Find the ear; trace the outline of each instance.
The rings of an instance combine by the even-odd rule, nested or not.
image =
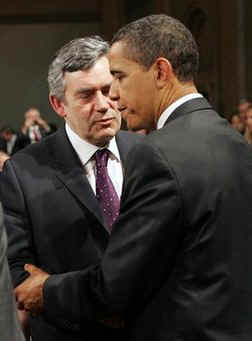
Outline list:
[[[169,61],[165,58],[162,57],[158,58],[157,58],[153,66],[154,68],[154,75],[157,88],[161,88],[160,89],[167,85],[167,83],[171,78],[173,74],[173,71],[172,66]]]
[[[66,117],[65,107],[63,101],[58,99],[57,97],[53,95],[49,95],[49,101],[52,107],[58,115],[64,118],[65,117]]]

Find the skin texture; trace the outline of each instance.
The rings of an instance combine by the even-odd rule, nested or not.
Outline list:
[[[43,296],[42,291],[43,285],[45,281],[50,275],[30,264],[25,264],[25,270],[30,273],[30,277],[16,288],[14,291],[18,304],[17,306],[19,310],[33,311],[33,314],[37,314],[42,311],[43,303]],[[25,305],[23,302],[25,298]]]
[[[252,133],[252,109],[249,109],[246,114],[246,122],[247,128],[250,133]]]
[[[22,132],[25,134],[26,134],[28,129],[33,125],[36,124],[40,127],[46,130],[49,130],[50,128],[48,124],[45,120],[41,118],[40,113],[36,108],[30,108],[25,114],[25,119],[24,124],[22,128]]]
[[[112,46],[109,56],[110,65],[110,69],[113,76],[113,80],[110,92],[110,95],[113,99],[118,100],[118,105],[123,117],[127,122],[127,126],[129,130],[151,129],[154,124],[154,115],[149,115],[149,113],[154,113],[154,96],[156,92],[155,84],[153,81],[153,69],[146,70],[143,66],[132,60],[125,58],[123,52],[125,47],[119,42]]]
[[[114,136],[119,129],[121,124],[121,116],[117,109],[117,105],[115,101],[109,98],[109,92],[112,80],[112,77],[109,71],[109,65],[107,57],[101,57],[91,69],[85,71],[65,72],[65,95],[63,101],[58,99],[54,96],[50,96],[50,101],[54,109],[60,116],[64,118],[74,132],[88,142],[98,146],[103,146]]]
[[[113,80],[110,91],[110,97],[118,102],[118,107],[121,112],[123,117],[127,123],[128,129],[138,131],[143,129],[149,131],[156,129],[157,122],[160,116],[168,106],[181,97],[188,94],[197,92],[193,82],[180,82],[177,78],[169,61],[165,58],[161,57],[157,58],[150,68],[147,69],[132,59],[127,58],[127,47],[124,41],[120,41],[113,44],[109,52],[110,71],[113,76]]]

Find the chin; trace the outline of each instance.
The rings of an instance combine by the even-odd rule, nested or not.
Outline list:
[[[107,144],[115,135],[115,133],[114,132],[110,134],[108,133],[102,135],[97,137],[97,141],[96,145],[103,146]]]
[[[132,131],[139,131],[137,130],[145,129],[145,127],[141,126],[143,125],[138,122],[136,122],[128,120],[127,123],[127,128]]]

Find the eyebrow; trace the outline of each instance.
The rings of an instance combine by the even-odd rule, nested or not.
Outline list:
[[[76,91],[76,95],[80,95],[86,93],[90,93],[96,90],[94,87],[89,87],[91,88],[82,88]]]
[[[98,89],[95,87],[90,87],[86,88],[80,88],[80,89],[76,91],[76,95],[80,95],[82,94],[95,92]],[[111,86],[111,82],[110,82],[106,84],[104,84],[101,88],[101,90],[108,88],[112,87]]]

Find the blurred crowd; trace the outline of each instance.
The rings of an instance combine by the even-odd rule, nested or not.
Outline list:
[[[32,143],[36,143],[42,138],[56,131],[57,128],[55,124],[49,123],[42,117],[40,112],[37,108],[31,107],[25,112],[24,117],[24,121],[22,125],[19,130],[14,130],[11,126],[7,125],[2,125],[0,128],[0,171],[1,171],[5,161],[12,155],[23,148]]]
[[[236,129],[242,134],[249,144],[252,144],[252,104],[249,100],[245,99],[241,99],[238,105],[236,110],[231,117],[230,121],[232,126]]]

